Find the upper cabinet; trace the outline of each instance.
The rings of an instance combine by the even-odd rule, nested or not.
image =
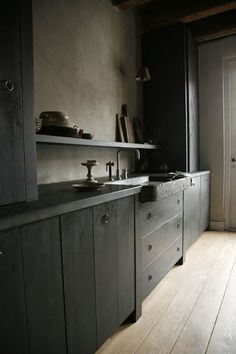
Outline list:
[[[146,136],[148,140],[161,145],[161,151],[160,156],[156,164],[156,168],[163,164],[167,165],[170,170],[179,170],[191,172],[198,169],[198,60],[197,47],[190,32],[184,24],[179,24],[175,26],[159,30],[154,30],[145,34],[142,41],[143,55],[143,64],[150,69],[151,80],[144,85],[144,121],[146,128]]]
[[[33,75],[32,42],[32,26],[31,1],[27,0],[11,0],[2,2],[0,18],[0,112],[1,117],[0,122],[0,179],[1,183],[0,194],[0,205],[2,205],[30,200],[37,198],[36,165],[36,157],[34,135],[33,104]]]

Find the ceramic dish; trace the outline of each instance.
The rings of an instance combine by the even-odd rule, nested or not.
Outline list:
[[[105,186],[105,184],[103,183],[80,183],[76,184],[73,184],[72,187],[73,187],[78,191],[85,191],[98,190]]]

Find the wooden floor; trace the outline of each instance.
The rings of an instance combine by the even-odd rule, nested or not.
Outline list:
[[[205,353],[212,354],[236,354],[236,233],[218,232],[205,232],[201,238],[187,251],[186,263],[182,266],[177,266],[173,268],[143,303],[143,315],[135,324],[124,326],[98,350],[96,354],[129,354],[133,353],[144,354],[168,353],[181,354]]]

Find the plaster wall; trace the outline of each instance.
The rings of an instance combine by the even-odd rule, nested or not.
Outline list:
[[[206,43],[199,46],[199,75],[200,115],[200,169],[210,169],[212,173],[211,180],[211,222],[212,228],[220,229],[224,228],[225,215],[224,204],[224,154],[225,150],[224,141],[224,118],[223,85],[224,79],[223,62],[224,58],[236,55],[236,36],[232,36],[226,38]]]
[[[121,103],[127,103],[130,116],[140,116],[142,109],[140,84],[136,83],[135,78],[140,61],[140,38],[138,22],[134,11],[119,11],[114,8],[110,0],[33,0],[34,68],[35,94],[35,116],[39,115],[41,111],[54,110],[67,112],[71,121],[87,132],[91,132],[97,140],[115,141],[116,113],[120,112]],[[85,178],[86,169],[79,164],[88,159],[97,159],[101,164],[94,170],[96,176],[106,176],[105,163],[110,160],[115,161],[116,149],[88,148],[77,147],[38,145],[37,149],[38,163],[38,184]],[[121,167],[130,167],[130,153],[122,155]]]

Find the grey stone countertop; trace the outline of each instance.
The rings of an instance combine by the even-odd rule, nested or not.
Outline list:
[[[39,200],[30,202],[20,203],[12,205],[0,207],[0,231],[53,217],[81,209],[89,207],[113,200],[137,194],[141,192],[140,197],[141,202],[145,202],[146,196],[150,197],[148,186],[151,186],[155,189],[153,194],[151,190],[151,200],[146,200],[148,201],[161,199],[179,191],[188,188],[191,184],[190,178],[184,178],[167,182],[160,182],[151,180],[143,184],[143,189],[141,185],[128,185],[129,181],[125,184],[112,184],[106,185],[100,190],[85,192],[77,192],[71,185],[79,181],[73,181],[41,185],[39,187]],[[200,171],[192,174],[195,176],[209,173],[209,171]],[[154,176],[156,174],[149,174],[150,176]]]
[[[92,206],[120,198],[137,194],[141,192],[141,186],[119,185],[106,185],[100,190],[81,192],[77,192],[72,186],[73,182],[78,184],[78,181],[69,181],[71,182],[66,182],[51,184],[39,185],[39,199],[36,201],[19,203],[12,205],[0,207],[0,231],[49,218]]]

